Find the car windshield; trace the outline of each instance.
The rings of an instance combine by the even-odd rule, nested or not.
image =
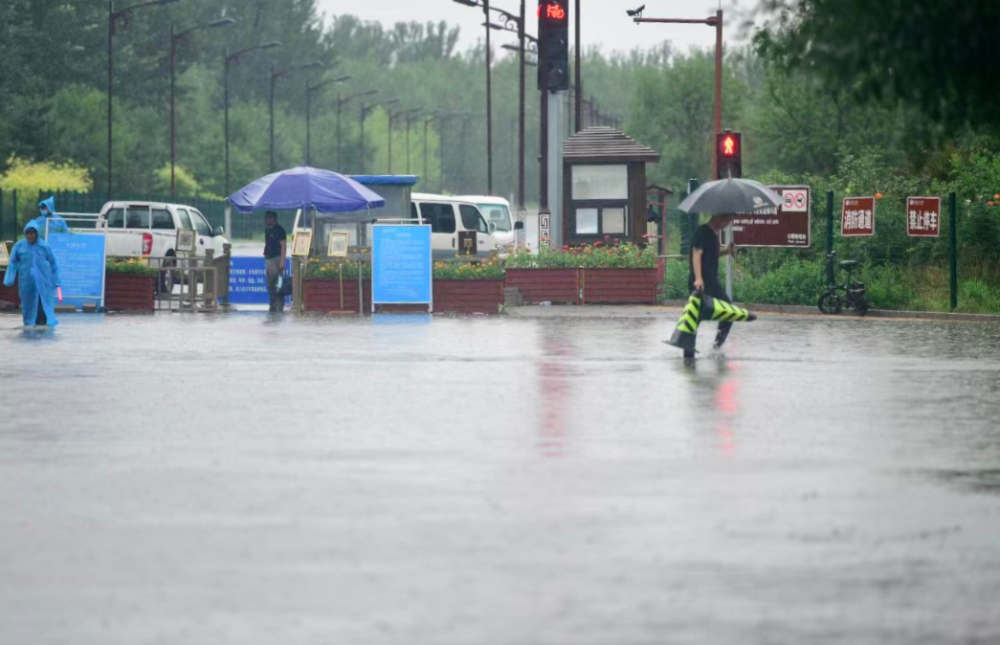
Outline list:
[[[497,232],[509,232],[513,230],[513,226],[509,210],[505,205],[487,204],[480,204],[479,206],[488,224],[495,224]]]

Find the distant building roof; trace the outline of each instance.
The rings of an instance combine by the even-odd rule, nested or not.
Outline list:
[[[640,162],[655,163],[660,160],[660,155],[654,150],[634,140],[621,131],[611,127],[595,126],[586,129],[569,138],[564,145],[564,160],[571,162],[596,162],[629,163]]]

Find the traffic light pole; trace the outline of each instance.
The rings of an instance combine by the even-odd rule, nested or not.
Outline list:
[[[633,19],[636,24],[650,23],[663,24],[703,24],[716,27],[715,78],[715,98],[714,121],[714,133],[722,132],[722,76],[723,54],[723,12],[720,8],[715,15],[706,19],[645,18],[637,17]],[[718,150],[715,156],[715,175],[718,176],[719,162]]]

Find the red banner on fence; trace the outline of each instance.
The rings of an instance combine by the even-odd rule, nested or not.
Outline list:
[[[910,237],[940,237],[940,224],[941,202],[940,198],[934,197],[910,197],[907,201],[907,232]]]
[[[807,186],[771,186],[770,188],[783,197],[783,205],[777,209],[769,209],[749,215],[737,215],[733,223],[733,235],[736,245],[742,247],[811,247],[811,189]]]
[[[876,199],[872,197],[844,198],[842,213],[842,235],[846,237],[863,236],[873,236],[875,231],[875,205]]]

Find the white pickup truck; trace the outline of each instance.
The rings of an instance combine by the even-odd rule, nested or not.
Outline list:
[[[175,243],[178,229],[195,230],[198,238],[197,255],[204,256],[207,249],[213,249],[217,257],[223,255],[223,245],[229,243],[223,236],[224,230],[220,227],[213,230],[205,218],[197,209],[184,205],[134,201],[114,201],[104,205],[97,219],[95,231],[106,235],[106,255],[121,257],[172,257],[176,255]]]

